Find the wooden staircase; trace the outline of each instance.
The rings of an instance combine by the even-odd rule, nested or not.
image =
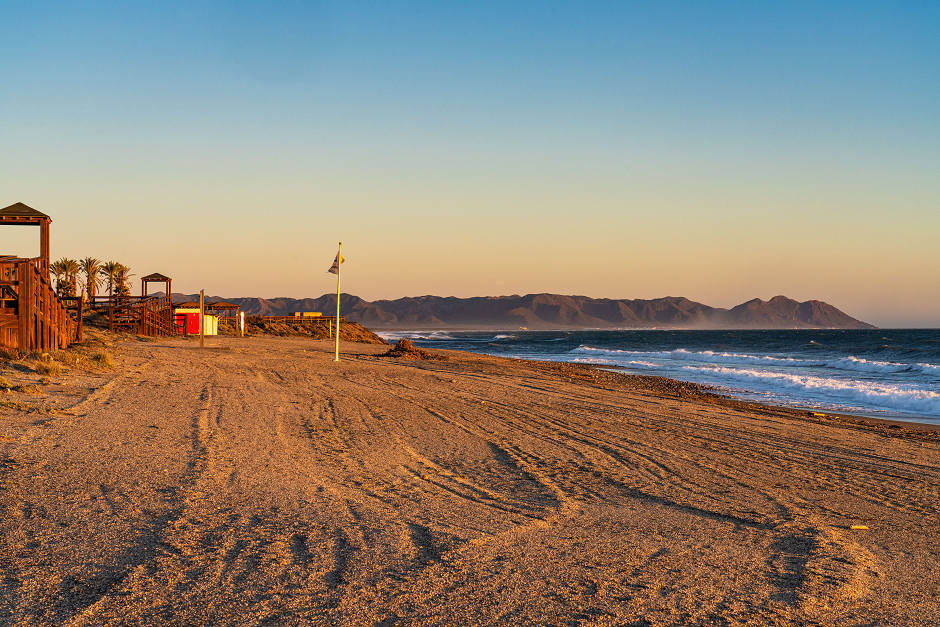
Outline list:
[[[171,300],[169,296],[152,296],[139,298],[131,297],[126,299],[128,302],[107,305],[107,313],[110,331],[120,331],[145,336],[159,337],[172,335],[176,333]]]

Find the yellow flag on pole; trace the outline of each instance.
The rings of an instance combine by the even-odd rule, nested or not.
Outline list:
[[[329,273],[338,274],[339,272],[339,265],[345,261],[343,257],[338,253],[331,267],[328,271]]]

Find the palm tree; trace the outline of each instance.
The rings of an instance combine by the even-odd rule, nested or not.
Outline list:
[[[66,295],[65,292],[65,283],[64,279],[65,275],[64,258],[63,258],[50,264],[50,272],[55,278],[57,295],[62,296]]]
[[[126,301],[130,296],[130,277],[135,276],[130,273],[130,268],[121,264],[117,264],[113,282],[114,295],[118,301]]]
[[[61,297],[75,297],[77,288],[77,279],[80,268],[79,263],[75,260],[63,257],[50,265],[50,271],[56,276],[56,292]]]
[[[78,261],[71,259],[63,258],[64,265],[66,276],[66,281],[68,286],[69,292],[68,296],[76,296],[78,281],[78,275],[81,269]]]
[[[80,261],[81,270],[85,276],[84,286],[89,302],[93,304],[98,289],[101,285],[103,280],[100,274],[102,267],[101,261],[91,257],[87,257]]]
[[[108,286],[109,298],[113,298],[114,292],[115,277],[117,273],[118,268],[121,264],[114,261],[110,261],[103,263],[99,271],[103,278],[107,278]]]

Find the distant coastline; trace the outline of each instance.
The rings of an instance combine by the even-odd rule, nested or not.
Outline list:
[[[778,295],[767,301],[756,298],[729,309],[713,307],[681,297],[667,297],[655,299],[606,299],[554,294],[538,294],[463,298],[434,296],[406,297],[394,300],[367,301],[355,295],[343,294],[340,302],[342,314],[349,320],[371,328],[387,330],[422,329],[512,330],[603,329],[872,329],[878,327],[852,317],[830,304],[816,300],[800,302]],[[297,311],[335,311],[336,295],[328,294],[317,298],[281,298],[267,299],[255,297],[209,297],[209,300],[223,300],[238,304],[246,315],[285,315]],[[174,293],[172,299],[176,302],[198,299],[198,295]]]

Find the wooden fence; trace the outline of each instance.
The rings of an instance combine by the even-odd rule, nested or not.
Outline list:
[[[246,314],[246,321],[257,322],[268,322],[289,323],[294,324],[299,323],[303,324],[320,323],[325,324],[330,323],[336,325],[336,316],[307,316],[303,317],[299,316],[253,316]],[[339,320],[343,324],[345,321],[345,317],[340,315]]]
[[[107,311],[111,307],[121,307],[130,304],[158,297],[154,296],[149,296],[145,297],[139,296],[129,296],[120,297],[116,296],[96,296],[86,300],[86,306],[90,309],[103,312]]]
[[[82,339],[82,297],[58,297],[53,288],[43,258],[21,258],[0,256],[0,345],[21,350],[25,352],[57,350]]]
[[[114,331],[122,331],[139,335],[155,337],[173,335],[177,332],[175,326],[171,301],[169,296],[152,296],[148,297],[130,297],[120,300],[112,299],[106,309],[109,322],[109,330]]]

